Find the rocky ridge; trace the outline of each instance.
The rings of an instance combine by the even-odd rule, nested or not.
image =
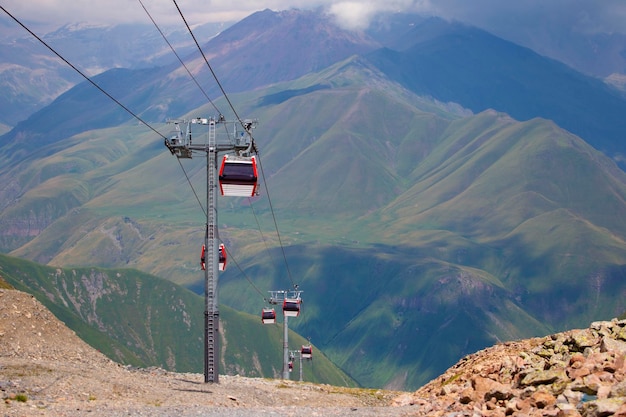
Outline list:
[[[573,330],[544,337],[500,344],[467,356],[440,376],[412,394],[403,395],[396,399],[395,404],[414,404],[419,410],[419,416],[463,416],[498,417],[502,416],[533,417],[543,416],[566,417],[598,417],[605,416],[626,417],[626,320],[594,322],[588,329]]]
[[[20,291],[0,289],[0,390],[4,403],[1,407],[4,416],[187,416],[260,416],[331,415],[369,416],[498,417],[502,416],[533,417],[540,416],[575,417],[626,416],[626,320],[594,323],[587,329],[573,330],[544,337],[498,344],[465,357],[443,374],[413,393],[365,389],[352,389],[299,382],[220,375],[220,384],[204,384],[202,375],[167,372],[161,369],[134,369],[115,363],[82,341],[33,297]]]

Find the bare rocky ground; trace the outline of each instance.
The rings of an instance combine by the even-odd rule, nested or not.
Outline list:
[[[219,384],[205,384],[203,375],[166,372],[161,369],[131,369],[113,362],[86,344],[30,295],[14,290],[0,290],[0,394],[4,400],[0,407],[0,416],[179,416],[353,416],[514,417],[552,416],[557,417],[626,417],[626,321],[596,322],[588,329],[574,330],[545,337],[499,344],[464,358],[443,374],[415,392],[407,393],[370,389],[354,389],[299,382],[220,375]]]
[[[440,376],[427,384],[414,393],[400,396],[394,400],[394,404],[413,404],[419,411],[417,415],[440,417],[464,416],[497,417],[511,416],[518,417],[626,417],[626,319],[592,323],[588,329],[573,330],[544,337],[499,344],[467,356]]]

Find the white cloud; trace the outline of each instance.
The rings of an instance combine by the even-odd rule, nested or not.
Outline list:
[[[372,16],[377,11],[371,4],[354,1],[345,1],[330,6],[329,11],[331,14],[335,16],[340,25],[348,29],[366,29]]]
[[[427,1],[405,0],[389,0],[385,1],[375,0],[354,0],[350,1],[339,1],[331,2],[327,7],[328,12],[335,17],[340,25],[349,29],[366,29],[374,16],[380,12],[428,12],[430,7]]]
[[[497,0],[275,0],[259,1],[255,0],[175,0],[191,25],[199,23],[237,21],[261,9],[284,10],[292,8],[309,9],[323,8],[335,16],[343,26],[363,29],[377,11],[393,11],[420,12],[463,21],[486,29],[495,33],[535,27],[539,25],[578,31],[626,32],[626,0],[527,0],[519,1]],[[3,0],[2,6],[22,21],[43,23],[57,27],[67,23],[84,22],[95,24],[111,24],[125,22],[150,22],[138,0]],[[180,24],[180,17],[173,0],[141,0],[150,13],[161,24]],[[10,19],[0,11],[0,20]]]

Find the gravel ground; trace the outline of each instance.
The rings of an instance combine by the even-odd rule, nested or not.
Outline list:
[[[171,373],[159,369],[131,370],[113,363],[100,363],[94,366],[43,361],[30,361],[19,358],[3,358],[0,367],[0,386],[4,399],[4,406],[0,415],[11,416],[169,416],[175,417],[196,416],[343,416],[404,416],[418,410],[413,406],[392,407],[397,392],[337,387],[299,382],[230,376],[220,376],[220,384],[203,383],[203,375]]]
[[[81,340],[32,296],[15,290],[0,290],[0,393],[4,401],[0,408],[0,416],[107,416],[111,417],[132,416],[176,417],[199,416],[356,416],[409,416],[417,412],[417,406],[394,406],[394,400],[403,393],[381,390],[357,389],[291,381],[220,375],[220,383],[205,383],[203,374],[175,373],[156,368],[144,369],[132,369],[113,362]]]

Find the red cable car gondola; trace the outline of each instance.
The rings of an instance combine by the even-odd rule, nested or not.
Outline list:
[[[219,262],[218,269],[223,272],[226,268],[227,259],[227,255],[224,244],[219,244]],[[201,270],[206,270],[206,262],[205,255],[206,251],[206,247],[203,243],[202,247],[200,261],[201,259]]]
[[[276,321],[276,314],[274,309],[263,309],[262,314],[262,323],[265,324],[274,324]]]
[[[305,346],[303,345],[301,348],[301,357],[304,359],[312,359],[312,347],[311,345]]]
[[[285,298],[283,302],[283,312],[285,316],[290,317],[297,317],[300,312],[300,306],[301,300],[298,298]]]
[[[220,271],[224,271],[226,269],[227,257],[226,249],[224,244],[220,244],[219,247],[219,269]]]
[[[224,155],[219,173],[219,179],[220,191],[223,196],[232,196],[251,197],[256,195],[257,182],[258,178],[256,160],[255,156],[249,157],[243,157],[231,155]]]

